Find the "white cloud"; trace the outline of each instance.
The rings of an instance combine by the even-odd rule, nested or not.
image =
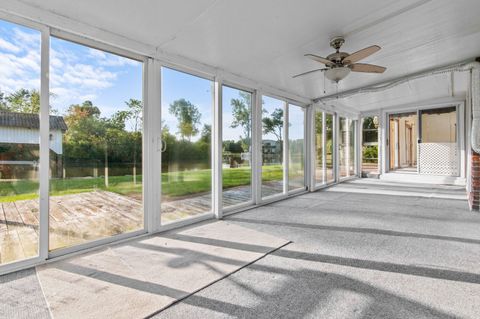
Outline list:
[[[17,28],[13,28],[13,39],[17,46],[19,46],[21,49],[28,50],[34,49],[39,51],[40,49],[40,32],[36,31],[29,32],[25,32]]]
[[[119,67],[127,65],[130,66],[137,66],[140,62],[127,58],[113,54],[108,53],[98,50],[90,48],[89,51],[88,56],[94,59],[99,65],[109,67]]]
[[[17,53],[21,51],[21,49],[17,46],[8,41],[4,40],[5,39],[0,38],[0,49],[4,49],[3,50],[15,53]]]
[[[40,71],[40,54],[32,50],[25,52],[27,53],[22,55],[16,54],[0,53],[0,91],[12,92],[21,88],[33,89],[31,88],[39,89],[39,85]],[[32,84],[36,84],[33,87]]]
[[[112,86],[112,81],[116,80],[117,74],[106,70],[103,68],[85,64],[77,64],[73,65],[67,65],[60,74],[56,72],[52,74],[52,80],[54,80],[65,85],[74,85],[79,86],[86,89],[104,89]],[[61,78],[56,78],[58,76]]]

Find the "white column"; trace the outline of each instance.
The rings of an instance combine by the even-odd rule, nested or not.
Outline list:
[[[41,76],[40,83],[40,157],[39,175],[40,191],[39,209],[40,211],[39,222],[39,255],[42,260],[48,258],[49,246],[49,153],[50,141],[49,137],[50,131],[49,114],[50,110],[49,97],[49,59],[50,37],[50,31],[48,27],[44,27],[41,32],[41,68],[40,72]]]
[[[211,139],[212,143],[212,207],[214,214],[217,219],[221,219],[223,216],[223,199],[222,161],[222,113],[223,109],[222,104],[222,81],[221,77],[216,77],[214,84],[214,104],[213,108],[214,120]]]
[[[315,124],[316,108],[313,104],[305,110],[306,116],[305,125],[306,123],[306,128],[307,148],[306,152],[305,157],[307,161],[306,166],[308,169],[307,173],[308,179],[307,178],[308,183],[309,191],[314,191],[316,183],[316,143]]]
[[[339,147],[338,148],[339,140],[339,117],[337,113],[334,113],[333,124],[333,168],[335,176],[334,177],[335,182],[339,182],[339,163],[338,159]]]
[[[252,189],[254,204],[259,204],[261,201],[262,167],[262,93],[260,90],[256,90],[252,99],[253,104],[252,107],[252,147]]]
[[[322,112],[322,181],[324,185],[328,182],[327,173],[327,167],[326,163],[327,157],[327,152],[326,148],[327,142],[326,131],[327,133],[326,122],[326,118],[327,114],[326,112]]]
[[[144,65],[144,86],[143,84],[144,114],[144,143],[143,160],[144,164],[143,173],[145,225],[148,232],[155,232],[159,230],[161,225],[161,152],[162,148],[161,131],[161,65],[157,60],[151,59],[147,59]]]
[[[289,132],[289,104],[286,102],[284,102],[284,117],[283,124],[284,122],[283,129],[283,184],[283,193],[288,195],[289,187],[289,159],[289,138],[288,140]]]

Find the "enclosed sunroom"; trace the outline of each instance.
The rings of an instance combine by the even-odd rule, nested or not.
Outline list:
[[[68,1],[6,0],[0,2],[0,275],[33,267],[43,267],[99,249],[177,231],[218,220],[235,221],[241,214],[316,198],[304,208],[319,207],[335,193],[370,194],[369,185],[388,185],[389,189],[374,194],[416,197],[427,189],[436,189],[428,197],[455,200],[463,207],[465,216],[474,216],[479,209],[480,147],[480,26],[477,22],[480,6],[474,1],[225,1]],[[236,247],[255,248],[256,235],[238,230]],[[355,209],[356,202],[347,195],[338,198],[338,203]],[[264,220],[264,228],[276,225],[274,221]],[[217,231],[227,237],[229,230],[223,229]],[[295,222],[309,224],[300,218]],[[58,311],[56,317],[67,316]]]

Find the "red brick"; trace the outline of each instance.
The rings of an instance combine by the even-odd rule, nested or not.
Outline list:
[[[470,160],[471,168],[471,191],[468,195],[469,206],[471,210],[480,211],[480,154],[472,152],[472,156]]]

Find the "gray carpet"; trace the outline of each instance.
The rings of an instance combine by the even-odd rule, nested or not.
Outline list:
[[[468,211],[467,201],[419,196],[372,195],[388,187],[395,191],[395,186],[373,183],[369,185],[349,183],[341,190],[311,193],[227,217],[227,222],[294,241],[288,245],[155,315],[155,319],[168,318],[399,318],[480,318],[480,214]],[[0,278],[1,303],[0,318],[49,318],[34,272],[29,270]],[[229,239],[213,239],[208,241],[212,251],[200,254],[202,262],[207,264],[218,260],[214,247],[233,247]],[[456,192],[459,190],[441,187],[437,189],[420,185],[401,185],[400,189],[416,189],[420,193]],[[356,193],[357,187],[366,190],[364,194]]]
[[[291,244],[158,314],[155,318],[397,318],[480,318],[480,214],[469,212],[465,201],[434,198],[375,195],[341,192],[322,191],[308,194],[225,218],[231,222],[292,240]],[[386,186],[375,183],[369,186],[373,192]],[[445,191],[425,188],[418,192]]]
[[[6,275],[0,276],[0,318],[17,319],[25,318],[34,319],[45,319],[50,318],[50,316],[47,305],[45,301],[34,268],[25,270]]]

